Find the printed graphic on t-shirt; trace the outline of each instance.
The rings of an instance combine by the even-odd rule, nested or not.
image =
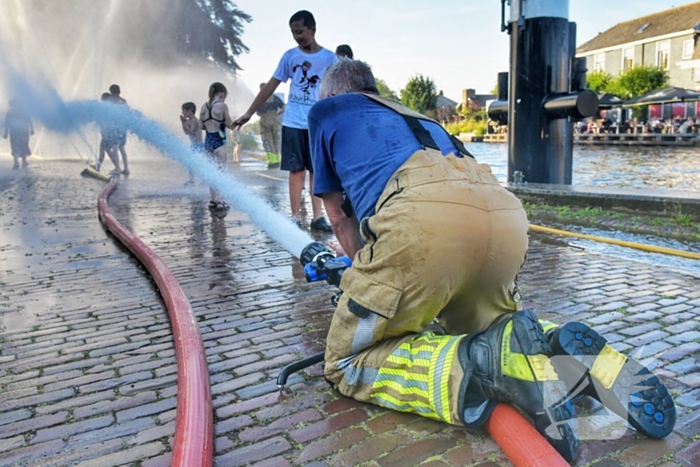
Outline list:
[[[317,74],[309,75],[311,72],[312,65],[309,61],[305,61],[301,64],[298,64],[293,66],[292,70],[295,75],[294,78],[296,82],[300,85],[299,89],[304,93],[303,102],[309,100],[311,93],[309,89],[312,88],[316,88],[321,79]],[[294,99],[299,99],[300,96],[293,95]],[[298,69],[300,73],[296,73]]]
[[[319,90],[326,68],[337,61],[335,54],[327,49],[323,48],[316,53],[308,54],[295,47],[284,54],[278,65],[273,77],[281,82],[291,81],[289,89],[288,105],[285,110],[283,125],[290,128],[307,129],[307,115],[309,110],[318,100]]]

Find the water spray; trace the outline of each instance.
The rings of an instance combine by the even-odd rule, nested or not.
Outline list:
[[[119,126],[189,169],[206,184],[218,191],[227,201],[239,211],[244,213],[274,240],[295,256],[306,245],[314,241],[309,234],[296,227],[293,222],[238,182],[234,174],[224,172],[220,166],[200,154],[196,153],[176,135],[166,129],[159,123],[145,116],[142,112],[126,106],[90,100],[63,101],[54,88],[45,80],[37,79],[34,87],[28,79],[0,60],[0,68],[6,80],[9,95],[20,97],[26,106],[31,117],[43,123],[48,129],[64,134],[78,132],[85,125],[93,123],[99,126]]]

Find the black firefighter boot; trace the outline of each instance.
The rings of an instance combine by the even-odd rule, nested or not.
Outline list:
[[[471,372],[471,378],[466,388],[463,407],[477,405],[479,400],[499,401],[512,404],[531,417],[537,429],[568,462],[574,461],[577,456],[579,444],[577,423],[573,406],[568,397],[565,384],[560,380],[549,360],[552,351],[536,315],[530,310],[507,314],[498,322],[483,332],[468,335],[461,341],[458,355],[463,367]]]
[[[559,327],[551,323],[542,323],[555,355],[551,360],[558,373],[570,388],[576,387],[583,388],[582,394],[591,396],[599,401],[607,408],[625,419],[639,432],[653,438],[662,438],[668,436],[673,430],[676,419],[676,410],[673,400],[665,386],[650,370],[637,360],[625,356],[607,344],[607,340],[586,324],[579,322],[571,322]]]

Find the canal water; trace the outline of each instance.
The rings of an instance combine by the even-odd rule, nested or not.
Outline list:
[[[700,148],[687,147],[611,146],[589,146],[575,145],[573,159],[573,185],[623,187],[648,189],[659,188],[687,191],[700,192]],[[501,183],[506,183],[507,161],[507,144],[472,143],[466,145],[468,150],[473,153],[479,162],[488,163]]]
[[[587,146],[575,145],[573,160],[573,184],[580,186],[600,186],[634,188],[649,190],[660,189],[698,193],[700,198],[700,148],[597,146]],[[604,254],[672,268],[700,278],[700,261],[661,254],[655,254],[587,240],[567,239],[568,244],[573,247]],[[644,244],[700,253],[700,243],[679,241],[647,235],[641,235],[622,232],[571,226],[570,231]],[[489,164],[500,182],[505,184],[507,169],[507,144],[470,143],[466,147],[480,162]]]

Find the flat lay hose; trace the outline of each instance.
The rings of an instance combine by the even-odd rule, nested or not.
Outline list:
[[[98,197],[98,206],[99,218],[104,225],[146,268],[154,279],[167,308],[171,323],[176,350],[177,366],[177,406],[175,434],[172,454],[171,467],[211,467],[213,462],[213,417],[209,374],[203,342],[190,304],[175,277],[160,258],[140,239],[118,222],[110,212],[107,203],[108,198],[119,182],[113,178]]]
[[[631,248],[654,253],[659,253],[693,259],[700,259],[700,253],[696,253],[668,248],[642,244],[583,234],[530,224],[529,229],[535,231],[559,235],[581,238],[599,242]]]

